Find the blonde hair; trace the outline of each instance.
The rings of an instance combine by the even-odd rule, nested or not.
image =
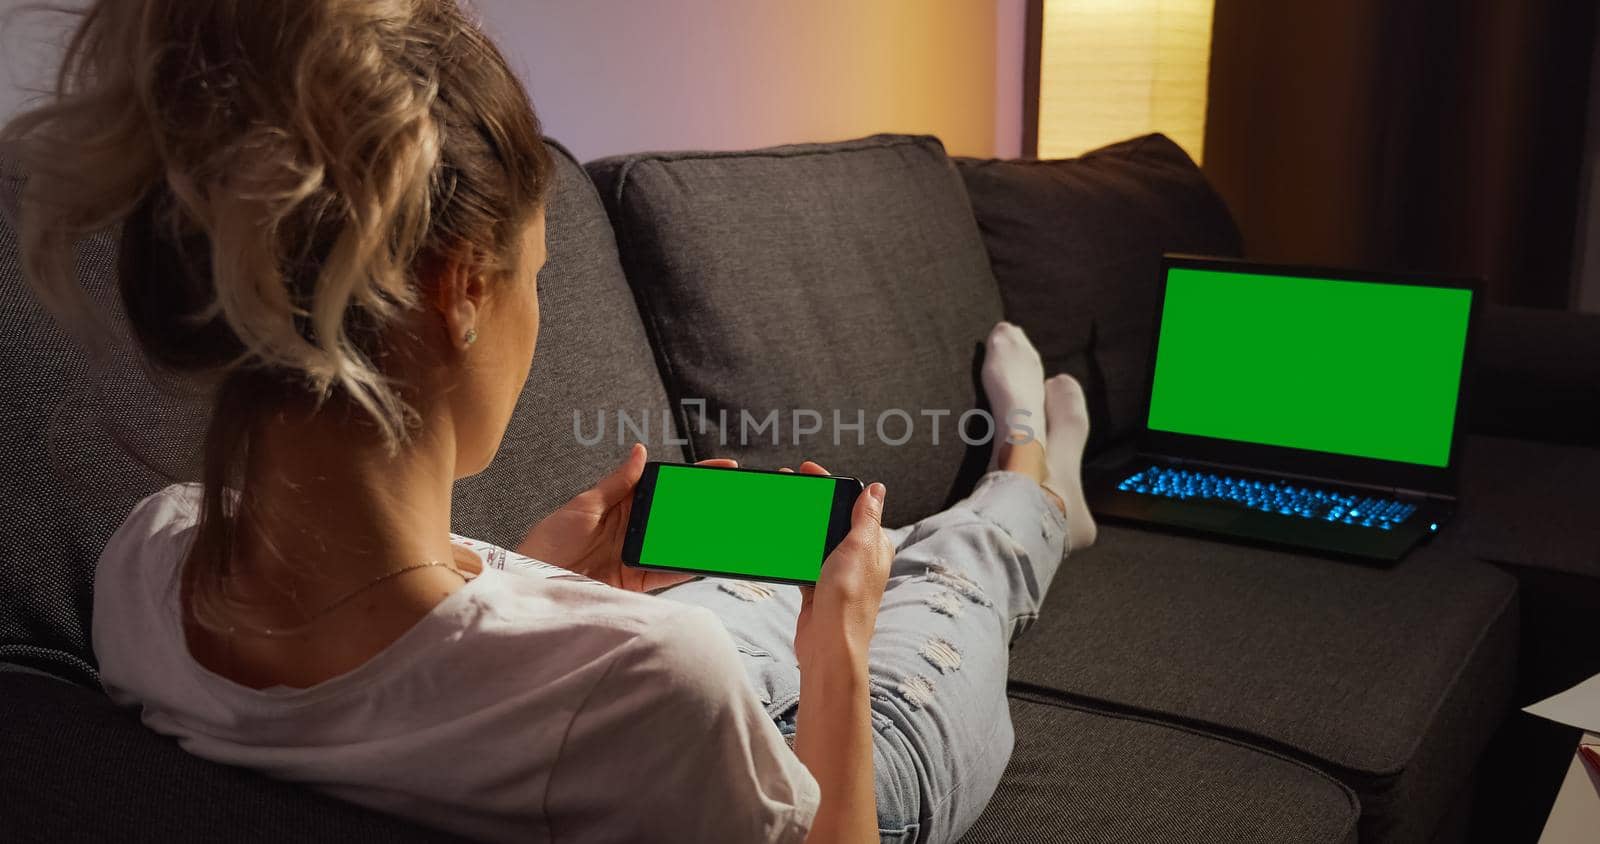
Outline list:
[[[223,488],[239,480],[256,422],[275,400],[305,395],[347,402],[375,424],[393,451],[406,441],[414,417],[382,366],[387,328],[419,302],[414,268],[427,258],[466,253],[485,272],[507,270],[518,260],[521,234],[544,199],[553,171],[531,103],[499,51],[453,0],[100,0],[81,12],[50,98],[0,129],[26,174],[19,236],[24,273],[42,302],[83,337],[95,337],[96,316],[73,273],[72,246],[81,236],[122,224],[119,285],[133,334],[153,365],[190,376],[216,390],[205,450],[204,505],[188,581],[197,618],[212,618],[229,572],[237,512]]]

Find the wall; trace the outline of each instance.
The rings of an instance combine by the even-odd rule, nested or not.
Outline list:
[[[707,0],[564,2],[560,0],[477,0],[488,27],[511,52],[550,131],[585,158],[649,148],[740,149],[794,141],[842,139],[879,131],[922,132],[940,135],[952,153],[990,156],[996,149],[998,16],[1005,4],[987,0],[929,3],[924,0],[782,0],[778,3]],[[1013,63],[1021,67],[1021,28]]]
[[[0,0],[0,121],[7,120],[33,96],[33,91],[46,86],[66,35],[64,28],[70,19],[53,13],[22,12],[22,8],[34,0]]]
[[[1025,0],[764,0],[760,3],[707,0],[476,0],[475,6],[529,88],[548,133],[566,143],[580,159],[648,149],[740,149],[783,143],[840,139],[879,132],[931,133],[941,137],[952,154],[1016,156],[1020,150]],[[51,61],[52,25],[30,14],[11,20],[0,38],[0,120],[13,113],[26,97],[17,85],[39,85]],[[0,0],[0,14],[24,5],[27,0]]]

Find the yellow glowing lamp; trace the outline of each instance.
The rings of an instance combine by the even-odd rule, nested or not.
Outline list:
[[[1040,34],[1038,153],[1039,158],[1071,157],[1113,141],[1151,132],[1165,132],[1199,163],[1203,150],[1213,7],[1213,0],[1044,0]]]

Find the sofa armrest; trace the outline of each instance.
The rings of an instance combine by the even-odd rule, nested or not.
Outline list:
[[[1600,447],[1600,315],[1519,307],[1487,306],[1482,313],[1476,330],[1471,381],[1466,396],[1467,406],[1466,426],[1469,432],[1548,442]]]
[[[334,840],[354,844],[440,844],[461,840],[245,770],[224,766],[189,755],[178,744],[143,727],[137,714],[115,707],[105,695],[34,671],[0,670],[0,835],[0,839],[30,841],[134,840],[143,841],[317,842]]]

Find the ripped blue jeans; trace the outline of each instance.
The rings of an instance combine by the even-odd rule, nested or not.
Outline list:
[[[972,495],[950,509],[889,533],[897,549],[869,653],[877,808],[883,842],[954,842],[972,825],[993,795],[1012,752],[1014,735],[1006,695],[1009,644],[1033,621],[1067,548],[1066,519],[1036,481],[1015,472],[991,472],[981,480]],[[793,740],[800,685],[793,640],[800,599],[797,587],[708,578],[664,590],[662,597],[705,607],[723,619],[740,651],[749,678],[782,733]]]

